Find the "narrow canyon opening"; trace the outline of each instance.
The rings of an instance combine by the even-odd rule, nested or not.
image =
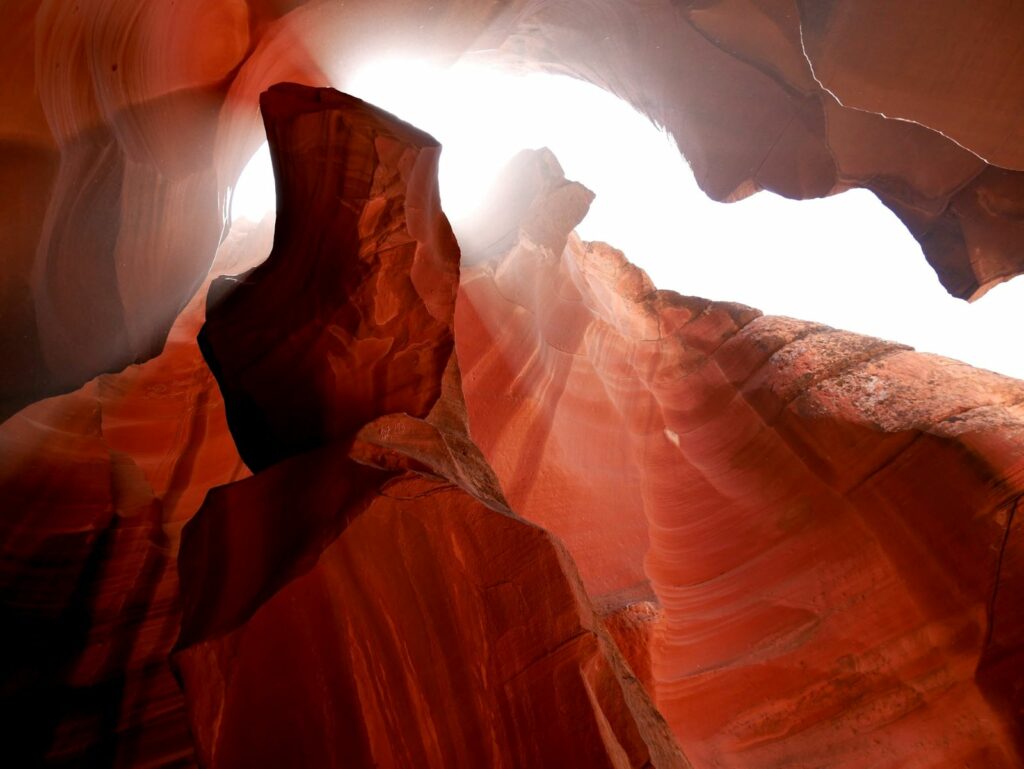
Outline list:
[[[1024,354],[1000,340],[1000,331],[1014,325],[1024,298],[1024,281],[1012,281],[995,286],[981,300],[970,304],[950,296],[921,255],[921,248],[902,223],[870,191],[857,189],[826,198],[796,201],[765,191],[733,203],[714,202],[701,191],[687,162],[671,137],[623,100],[603,88],[572,77],[540,72],[520,72],[467,58],[448,67],[423,59],[380,58],[363,65],[342,85],[343,89],[431,133],[443,145],[440,173],[442,204],[457,234],[473,215],[509,160],[522,149],[549,147],[569,177],[597,194],[588,214],[576,230],[582,239],[607,242],[648,273],[657,287],[685,294],[746,304],[771,314],[803,319],[900,343],[1014,377],[1024,378]],[[274,207],[274,183],[268,147],[263,143],[247,163],[231,194],[231,218],[258,221]]]

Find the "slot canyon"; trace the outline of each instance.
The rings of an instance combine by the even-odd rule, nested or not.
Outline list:
[[[6,0],[0,150],[0,689],[3,766],[273,768],[1016,769],[1024,758],[1024,381],[874,337],[659,287],[620,249],[576,233],[595,197],[547,148],[523,148],[470,219],[452,226],[437,182],[443,144],[423,129],[351,92],[361,66],[394,52],[448,66],[472,57],[509,70],[575,77],[611,93],[667,132],[708,198],[729,205],[758,194],[807,201],[857,189],[872,193],[903,224],[949,296],[984,305],[989,291],[1024,272],[1024,5],[1012,0],[572,0]],[[258,221],[231,217],[231,199],[246,163],[266,140],[274,167],[277,207]],[[992,332],[1012,351],[1012,322]]]

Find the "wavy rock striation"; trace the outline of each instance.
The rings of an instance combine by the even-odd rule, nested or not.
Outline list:
[[[670,131],[709,196],[732,201],[764,188],[797,199],[868,187],[908,225],[949,292],[970,299],[1021,271],[1020,18],[1012,4],[766,0],[540,3],[194,0],[160,3],[15,0],[5,6],[4,107],[0,120],[0,582],[4,759],[13,766],[462,765],[685,766],[677,741],[696,767],[1019,767],[1024,753],[1024,564],[1019,509],[1024,473],[1022,384],[902,347],[733,305],[659,292],[615,250],[571,235],[591,199],[546,153],[522,155],[513,171],[515,189],[477,230],[460,233],[467,264],[456,299],[458,251],[435,197],[436,143],[392,117],[333,92],[277,87],[263,104],[282,190],[274,257],[263,268],[272,222],[225,224],[229,189],[262,137],[258,95],[277,81],[338,84],[382,49],[452,61],[465,53],[587,79],[621,96]],[[241,273],[213,288],[202,356],[195,342],[212,276]],[[179,683],[167,660],[176,637]]]
[[[142,8],[129,0],[111,0],[83,7],[58,0],[17,0],[4,14],[11,43],[0,56],[8,81],[0,127],[1,219],[6,235],[0,246],[0,349],[9,363],[0,376],[0,413],[5,418],[39,397],[72,390],[99,373],[114,371],[157,355],[175,318],[206,277],[223,236],[228,192],[260,138],[258,94],[276,81],[342,86],[359,66],[384,51],[453,61],[463,54],[485,54],[502,64],[573,74],[614,92],[666,128],[690,163],[702,188],[716,200],[736,200],[764,188],[792,198],[819,197],[857,186],[871,189],[907,224],[950,293],[971,299],[1021,271],[1021,161],[1014,126],[1020,126],[1018,79],[1003,75],[1020,69],[1021,11],[996,3],[977,8],[948,3],[802,2],[795,0],[657,0],[638,7],[602,0],[565,4],[516,1],[500,4],[419,2],[276,3],[265,0],[191,0]]]
[[[5,630],[1,695],[5,717],[5,756],[12,766],[91,766],[188,765],[194,755],[181,693],[167,660],[180,626],[176,557],[181,529],[199,507],[210,487],[249,475],[228,432],[222,396],[194,341],[205,314],[199,295],[179,317],[161,354],[147,363],[95,379],[75,393],[35,403],[0,426],[0,612]],[[218,251],[218,269],[237,270],[269,249],[270,221],[246,231],[239,227]]]
[[[655,291],[645,275],[604,244],[580,242],[572,233],[587,191],[562,178],[549,152],[521,154],[513,179],[534,179],[535,195],[509,249],[464,271],[456,337],[473,437],[493,466],[515,510],[560,536],[576,560],[591,593],[615,604],[616,593],[642,573],[648,576],[662,611],[648,640],[655,699],[696,766],[1019,766],[1020,692],[1024,683],[1018,618],[1009,601],[1021,595],[1016,510],[1024,485],[1024,384],[897,345],[787,318],[764,317],[748,308]]]

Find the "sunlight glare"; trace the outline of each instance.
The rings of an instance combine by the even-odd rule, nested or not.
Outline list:
[[[904,343],[1024,379],[1024,358],[1017,345],[1005,343],[1024,299],[1024,280],[998,286],[973,305],[948,296],[922,255],[919,246],[895,216],[869,192],[859,189],[821,200],[791,201],[765,191],[735,204],[717,204],[703,195],[671,138],[626,103],[598,87],[567,77],[535,73],[519,74],[464,62],[445,69],[424,61],[390,60],[366,67],[337,87],[396,114],[433,135],[444,145],[439,181],[445,211],[454,224],[471,215],[505,163],[522,148],[550,147],[569,177],[597,193],[589,214],[577,229],[582,238],[608,242],[649,273],[657,286],[687,294],[745,303],[769,313],[791,316]],[[247,187],[269,171],[269,155],[261,173],[246,167],[232,201],[232,216],[260,216],[269,206]]]

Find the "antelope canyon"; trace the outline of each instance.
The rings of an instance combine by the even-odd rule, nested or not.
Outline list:
[[[427,131],[353,93],[360,68],[386,54],[448,67],[473,58],[508,71],[568,76],[608,91],[666,131],[709,198],[727,205],[758,194],[806,201],[860,189],[898,216],[946,293],[983,306],[989,291],[1024,271],[1024,7],[1005,2],[838,0],[481,0],[176,0],[9,0],[0,122],[0,350],[0,572],[4,767],[416,767],[583,767],[685,769],[1011,769],[1024,766],[1024,542],[1018,510],[1024,490],[1024,382],[908,346],[656,285],[624,252],[576,232],[596,197],[549,149],[525,147],[508,162],[471,217],[450,222],[437,181],[443,145]],[[266,140],[273,169],[277,205],[256,220],[231,214],[245,166]],[[1016,349],[1010,322],[981,342]],[[813,275],[790,289],[817,291]]]

